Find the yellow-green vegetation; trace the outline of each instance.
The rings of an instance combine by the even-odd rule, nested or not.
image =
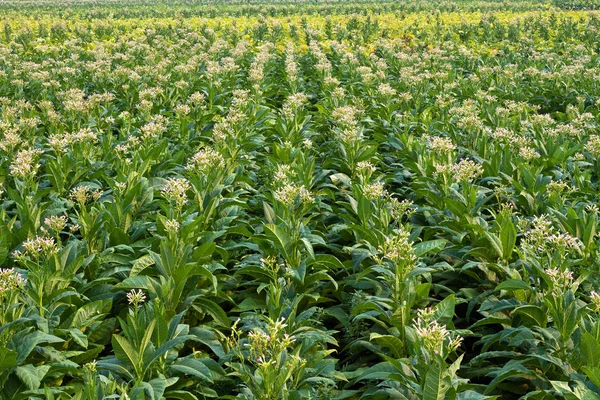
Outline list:
[[[600,290],[598,244],[600,152],[600,97],[599,14],[594,0],[542,1],[272,2],[263,3],[45,0],[5,2],[0,12],[0,400],[33,399],[362,399],[476,400],[481,399],[600,399]]]

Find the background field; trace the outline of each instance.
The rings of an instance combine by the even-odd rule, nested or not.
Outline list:
[[[244,2],[67,1],[4,1],[0,10],[0,399],[184,399],[221,398],[270,399],[600,399],[600,312],[598,238],[600,71],[597,1],[570,1]]]

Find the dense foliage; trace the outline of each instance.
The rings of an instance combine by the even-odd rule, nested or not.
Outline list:
[[[0,399],[184,399],[219,398],[272,399],[600,399],[600,291],[598,243],[598,180],[600,172],[600,100],[599,13],[561,10],[549,3],[485,2],[407,2],[224,4],[111,4],[7,3],[0,27],[0,309]]]

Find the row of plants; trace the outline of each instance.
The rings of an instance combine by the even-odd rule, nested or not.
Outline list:
[[[311,16],[394,13],[409,13],[425,11],[467,12],[527,11],[536,11],[553,8],[574,8],[554,0],[530,0],[526,2],[515,0],[446,0],[435,3],[429,1],[415,0],[396,2],[389,0],[384,1],[364,0],[349,2],[338,0],[260,0],[256,1],[232,0],[213,0],[209,2],[202,0],[170,0],[166,1],[146,0],[131,0],[124,2],[113,0],[7,0],[1,5],[6,17],[11,13],[23,16],[28,15],[41,18],[49,12],[55,13],[62,19],[68,19],[72,16],[78,16],[85,19],[128,18],[135,19],[193,17],[205,17],[212,18],[225,16],[240,17],[276,17],[281,18],[300,15]]]

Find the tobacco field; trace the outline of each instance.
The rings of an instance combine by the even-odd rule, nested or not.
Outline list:
[[[595,0],[318,1],[205,2],[201,1],[11,0],[0,5],[0,400],[215,399],[295,400],[299,399],[432,400],[536,399],[600,400],[600,265],[598,223],[600,187],[600,3]]]

